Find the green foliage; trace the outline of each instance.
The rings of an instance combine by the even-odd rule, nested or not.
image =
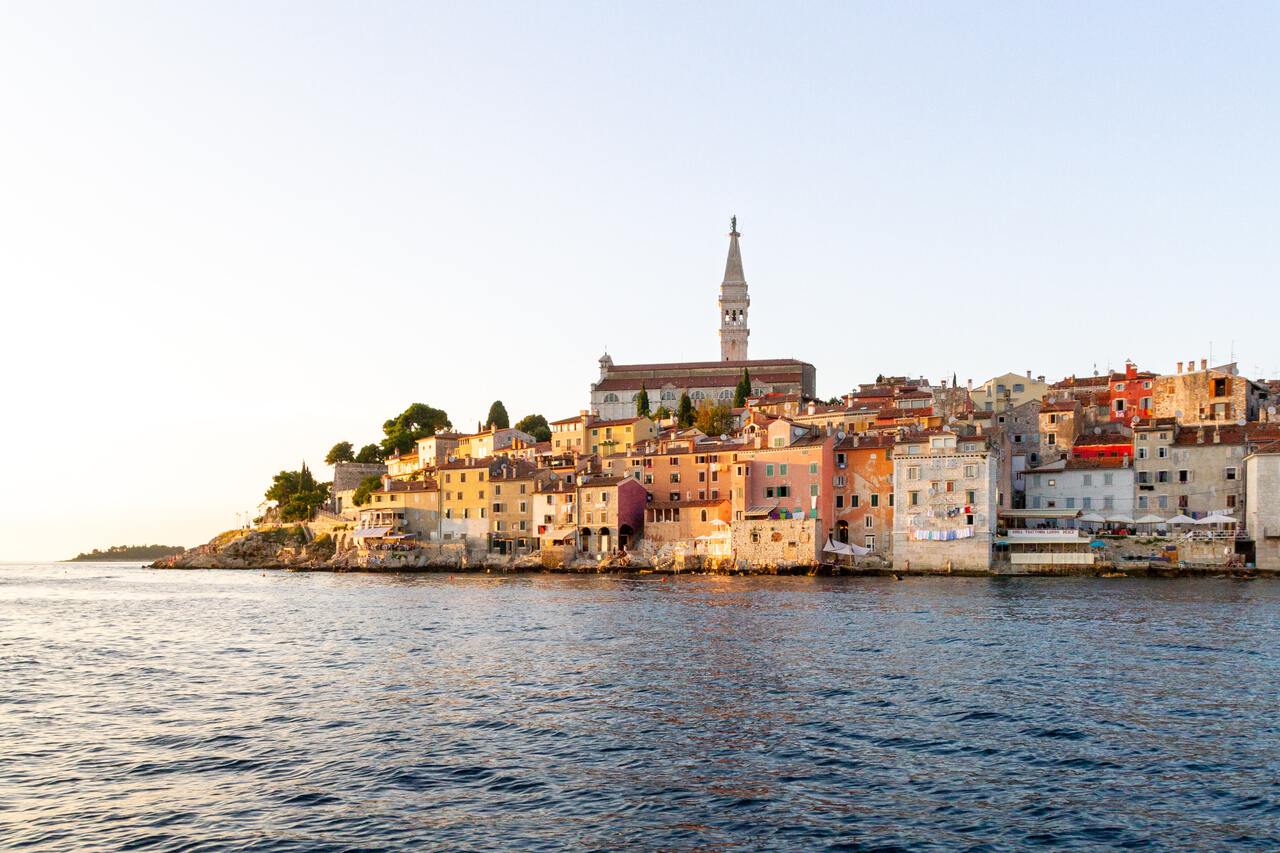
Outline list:
[[[324,460],[326,465],[333,465],[339,462],[354,462],[355,460],[352,443],[348,441],[343,441],[334,445],[327,454]]]
[[[751,394],[751,382],[748,368],[744,368],[743,373],[735,389],[734,400],[734,407],[739,408],[745,405],[747,399]]]
[[[380,476],[370,476],[363,479],[354,492],[352,499],[355,506],[362,506],[368,503],[371,493],[381,488],[382,482]]]
[[[698,408],[695,419],[694,424],[700,431],[709,436],[717,436],[729,433],[733,426],[733,417],[732,410],[728,403],[704,401]]]
[[[281,471],[273,478],[273,482],[265,494],[266,498],[277,502],[279,517],[282,521],[305,521],[314,516],[315,512],[329,497],[330,483],[317,483],[304,461],[299,471]]]
[[[695,413],[692,401],[687,391],[684,391],[680,398],[677,411],[677,423],[679,427],[684,428],[692,426],[695,420]]]
[[[151,560],[183,553],[186,549],[181,546],[149,545],[111,546],[104,550],[94,549],[90,552],[79,554],[67,562],[103,561],[144,560]]]
[[[671,411],[664,405],[660,405],[658,409],[654,413],[652,418],[656,421],[661,421],[671,417]]]
[[[509,428],[510,424],[507,410],[501,400],[496,400],[491,406],[485,423],[486,427],[493,427],[499,429],[504,429]]]
[[[638,417],[648,417],[650,414],[650,400],[645,386],[642,382],[642,387],[637,397],[636,404],[636,413]]]
[[[354,461],[360,463],[379,463],[384,461],[384,454],[380,446],[376,444],[367,444],[355,456]]]
[[[540,414],[530,414],[521,419],[515,426],[515,428],[532,436],[537,442],[549,441],[551,437],[551,430],[545,417]]]
[[[414,403],[399,415],[384,422],[383,428],[386,438],[380,443],[385,455],[396,453],[406,453],[413,449],[417,439],[429,436],[442,429],[451,428],[452,425],[444,411],[422,403]]]

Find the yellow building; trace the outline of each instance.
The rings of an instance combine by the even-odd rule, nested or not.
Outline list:
[[[1049,390],[1049,386],[1044,380],[1043,375],[1032,379],[1031,372],[1027,371],[1026,375],[1010,373],[995,377],[972,390],[971,395],[974,406],[977,410],[1000,412],[1023,404],[1031,400],[1041,399]]]
[[[413,481],[396,481],[388,476],[384,479],[383,488],[370,493],[368,503],[359,508],[359,528],[355,535],[357,543],[369,538],[383,539],[387,534],[411,534],[421,541],[438,538],[441,494],[436,482],[429,477]]]
[[[489,522],[490,549],[503,554],[528,554],[538,549],[538,537],[534,514],[535,496],[539,486],[553,477],[549,470],[536,468],[533,464],[517,459],[503,459],[492,464],[489,485],[491,494]]]
[[[552,453],[557,455],[570,453],[587,454],[585,434],[585,425],[589,418],[589,412],[582,411],[578,416],[551,422],[549,425],[552,433]]]
[[[586,439],[587,452],[601,456],[609,456],[627,453],[637,444],[656,437],[656,426],[650,418],[642,417],[605,421],[587,420],[584,432]]]
[[[416,450],[401,454],[395,453],[386,460],[387,474],[394,479],[401,480],[409,478],[422,468],[419,463],[419,456]]]
[[[467,458],[445,463],[438,468],[435,475],[440,491],[441,516],[440,520],[441,536],[444,540],[470,539],[484,541],[487,537],[489,528],[490,468],[492,460]]]

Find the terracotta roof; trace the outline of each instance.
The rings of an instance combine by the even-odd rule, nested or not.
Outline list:
[[[601,427],[609,427],[633,424],[640,420],[639,416],[638,417],[626,418],[610,420],[591,421],[588,426],[592,428]]]
[[[813,366],[805,362],[794,359],[757,359],[759,360],[655,363],[621,364],[608,368],[611,373],[618,373],[632,371],[674,370],[681,369],[734,368],[740,374],[743,368],[750,369],[758,367],[797,366]]]
[[[1130,468],[1129,459],[1125,457],[1090,457],[1088,458],[1073,458],[1066,461],[1065,470],[1071,470],[1119,469]]]
[[[1041,409],[1041,413],[1050,412],[1075,411],[1080,407],[1079,400],[1060,400],[1053,402],[1046,402]]]
[[[897,437],[894,432],[882,433],[852,434],[847,436],[836,444],[835,449],[842,452],[892,447],[897,443]]]
[[[1100,446],[1123,445],[1132,445],[1132,437],[1117,433],[1104,433],[1100,435],[1096,434],[1083,434],[1074,441],[1074,446]]]
[[[594,384],[591,390],[598,391],[638,390],[644,385],[649,385],[652,401],[652,393],[669,384],[677,388],[687,389],[708,388],[728,388],[736,384],[737,379],[731,374],[727,373],[723,376],[695,376],[691,374],[685,374],[666,377],[630,376],[611,376]],[[752,373],[751,378],[753,383],[767,384],[800,383],[803,379],[803,370],[799,368],[791,372]],[[716,362],[711,364],[729,364]]]

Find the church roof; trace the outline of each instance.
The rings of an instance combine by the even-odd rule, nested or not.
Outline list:
[[[745,284],[745,280],[738,239],[740,235],[737,231],[735,226],[730,234],[730,244],[726,264],[724,283]]]

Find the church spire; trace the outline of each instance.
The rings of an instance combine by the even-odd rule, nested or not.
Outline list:
[[[730,242],[724,276],[721,286],[719,299],[721,356],[722,361],[747,361],[747,347],[749,332],[747,321],[747,310],[750,303],[743,269],[739,243],[736,215],[731,218]]]

